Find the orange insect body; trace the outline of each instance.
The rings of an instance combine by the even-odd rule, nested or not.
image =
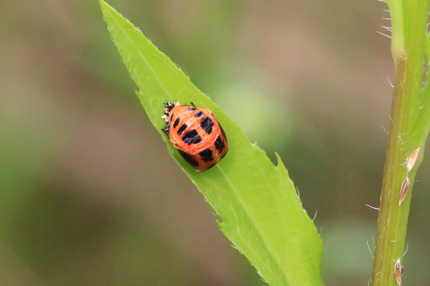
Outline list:
[[[181,105],[180,103],[166,102],[163,118],[166,120],[166,127],[162,129],[169,137],[174,146],[188,163],[197,171],[204,171],[212,167],[220,161],[226,154],[228,150],[228,142],[225,134],[221,126],[216,119],[213,113],[208,109],[195,107],[194,105]]]

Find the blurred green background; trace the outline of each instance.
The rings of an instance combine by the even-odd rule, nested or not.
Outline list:
[[[219,231],[216,222],[217,218],[202,196],[170,158],[165,145],[146,117],[134,93],[136,89],[109,37],[97,1],[23,1],[2,0],[0,6],[0,285],[265,285],[248,262]],[[392,91],[387,78],[392,78],[393,70],[389,39],[376,33],[388,24],[385,4],[375,1],[278,1],[142,0],[110,0],[109,3],[135,24],[164,52],[188,74],[196,85],[216,102],[273,158],[275,150],[282,157],[300,193],[304,206],[317,225],[324,242],[324,279],[327,285],[366,285],[370,276],[372,261],[377,212],[365,205],[378,206]],[[427,285],[430,280],[428,238],[430,234],[429,205],[429,160],[425,159],[417,177],[412,204],[403,282],[410,285]]]

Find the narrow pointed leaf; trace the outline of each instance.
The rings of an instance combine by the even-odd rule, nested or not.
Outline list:
[[[322,244],[314,224],[303,209],[293,183],[279,157],[277,167],[272,163],[263,151],[249,140],[236,124],[205,95],[193,85],[188,77],[167,57],[154,46],[141,32],[106,3],[100,0],[100,5],[111,36],[126,66],[139,89],[138,96],[149,118],[161,135],[173,157],[206,198],[220,218],[219,227],[232,242],[249,260],[253,264],[265,281],[272,285],[313,285],[323,285],[320,272],[322,251]],[[230,150],[222,161],[207,171],[198,173],[184,161],[161,130],[165,123],[161,118],[163,104],[167,101],[179,101],[185,104],[192,102],[197,106],[211,109],[226,132],[230,146]]]

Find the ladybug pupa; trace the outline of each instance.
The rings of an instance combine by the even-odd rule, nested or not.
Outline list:
[[[163,118],[166,120],[166,125],[162,130],[168,135],[171,142],[185,160],[198,172],[204,171],[212,167],[220,161],[226,154],[228,150],[228,143],[227,138],[220,124],[211,110],[194,106],[194,104],[190,105],[183,105],[178,102],[166,102],[165,105]]]

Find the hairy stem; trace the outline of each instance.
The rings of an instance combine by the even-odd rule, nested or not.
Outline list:
[[[395,77],[391,115],[391,123],[389,135],[380,202],[377,233],[372,278],[372,286],[401,285],[402,273],[403,268],[402,264],[410,205],[411,194],[417,168],[422,158],[426,136],[413,136],[421,125],[417,120],[422,109],[422,79],[424,72],[424,58],[428,5],[428,0],[405,1],[399,0],[388,0],[387,4],[392,12],[393,33],[392,51],[395,67]]]

